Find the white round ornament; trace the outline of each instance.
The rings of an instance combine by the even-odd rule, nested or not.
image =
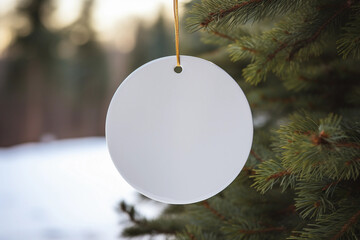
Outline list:
[[[253,135],[253,125],[251,111],[246,97],[236,82],[223,70],[211,62],[195,57],[181,56],[182,73],[175,73],[176,56],[170,56],[151,61],[130,74],[117,90],[113,97],[108,110],[106,122],[106,138],[109,151],[112,159],[119,172],[128,183],[145,196],[158,201],[173,204],[186,204],[201,201],[213,196],[228,186],[236,177],[243,167],[247,159],[251,148]]]

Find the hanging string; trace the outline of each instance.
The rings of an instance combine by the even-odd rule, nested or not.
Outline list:
[[[174,7],[174,11],[175,27],[175,37],[176,51],[177,63],[177,67],[180,67],[180,58],[179,41],[179,22],[178,5],[178,0],[174,0],[173,3]]]

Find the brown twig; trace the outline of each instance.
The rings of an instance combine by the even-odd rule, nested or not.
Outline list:
[[[241,47],[242,50],[252,52],[250,53],[256,54],[259,52],[257,50],[245,47]]]
[[[345,143],[336,143],[335,146],[340,147],[355,148],[360,148],[360,144],[356,143],[349,143],[343,142]]]
[[[227,35],[214,30],[213,30],[209,32],[217,36],[227,39],[231,41],[236,42],[236,39],[231,37]]]
[[[255,175],[256,173],[254,169],[250,167],[243,167],[242,172],[244,172],[248,175]]]
[[[282,43],[273,53],[268,55],[267,60],[267,61],[271,61],[280,51],[289,46],[288,45],[287,43]]]
[[[345,164],[346,165],[348,166],[353,164],[355,162],[360,162],[360,158],[357,158],[357,159],[346,161]]]
[[[282,176],[291,175],[291,172],[287,170],[286,170],[270,175],[269,178],[268,176],[266,180],[268,181],[272,179],[276,179],[282,177]]]
[[[186,232],[190,239],[193,240],[197,240],[193,234],[189,232]]]
[[[328,184],[322,188],[322,191],[325,191],[331,187],[339,183],[340,180],[336,181],[335,181]]]
[[[250,154],[251,152],[251,156],[252,155],[260,162],[264,162],[264,160],[253,150],[251,150]]]
[[[220,219],[222,220],[226,220],[226,217],[224,216],[216,210],[209,205],[211,204],[207,203],[209,202],[205,200],[205,201],[202,202],[202,205],[209,210],[216,216]]]

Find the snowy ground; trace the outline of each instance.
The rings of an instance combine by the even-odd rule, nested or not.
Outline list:
[[[85,138],[39,143],[25,144],[9,148],[0,148],[0,240],[45,240],[49,239],[66,240],[81,240],[85,239],[98,240],[109,240],[118,239],[122,228],[127,224],[127,217],[115,211],[119,203],[123,199],[131,203],[136,203],[139,210],[146,216],[155,217],[164,206],[152,202],[141,200],[136,193],[121,177],[116,170],[107,152],[104,138]]]

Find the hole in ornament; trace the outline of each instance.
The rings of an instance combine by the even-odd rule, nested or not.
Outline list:
[[[182,67],[180,66],[176,66],[174,69],[175,72],[177,73],[181,73],[182,71]]]

